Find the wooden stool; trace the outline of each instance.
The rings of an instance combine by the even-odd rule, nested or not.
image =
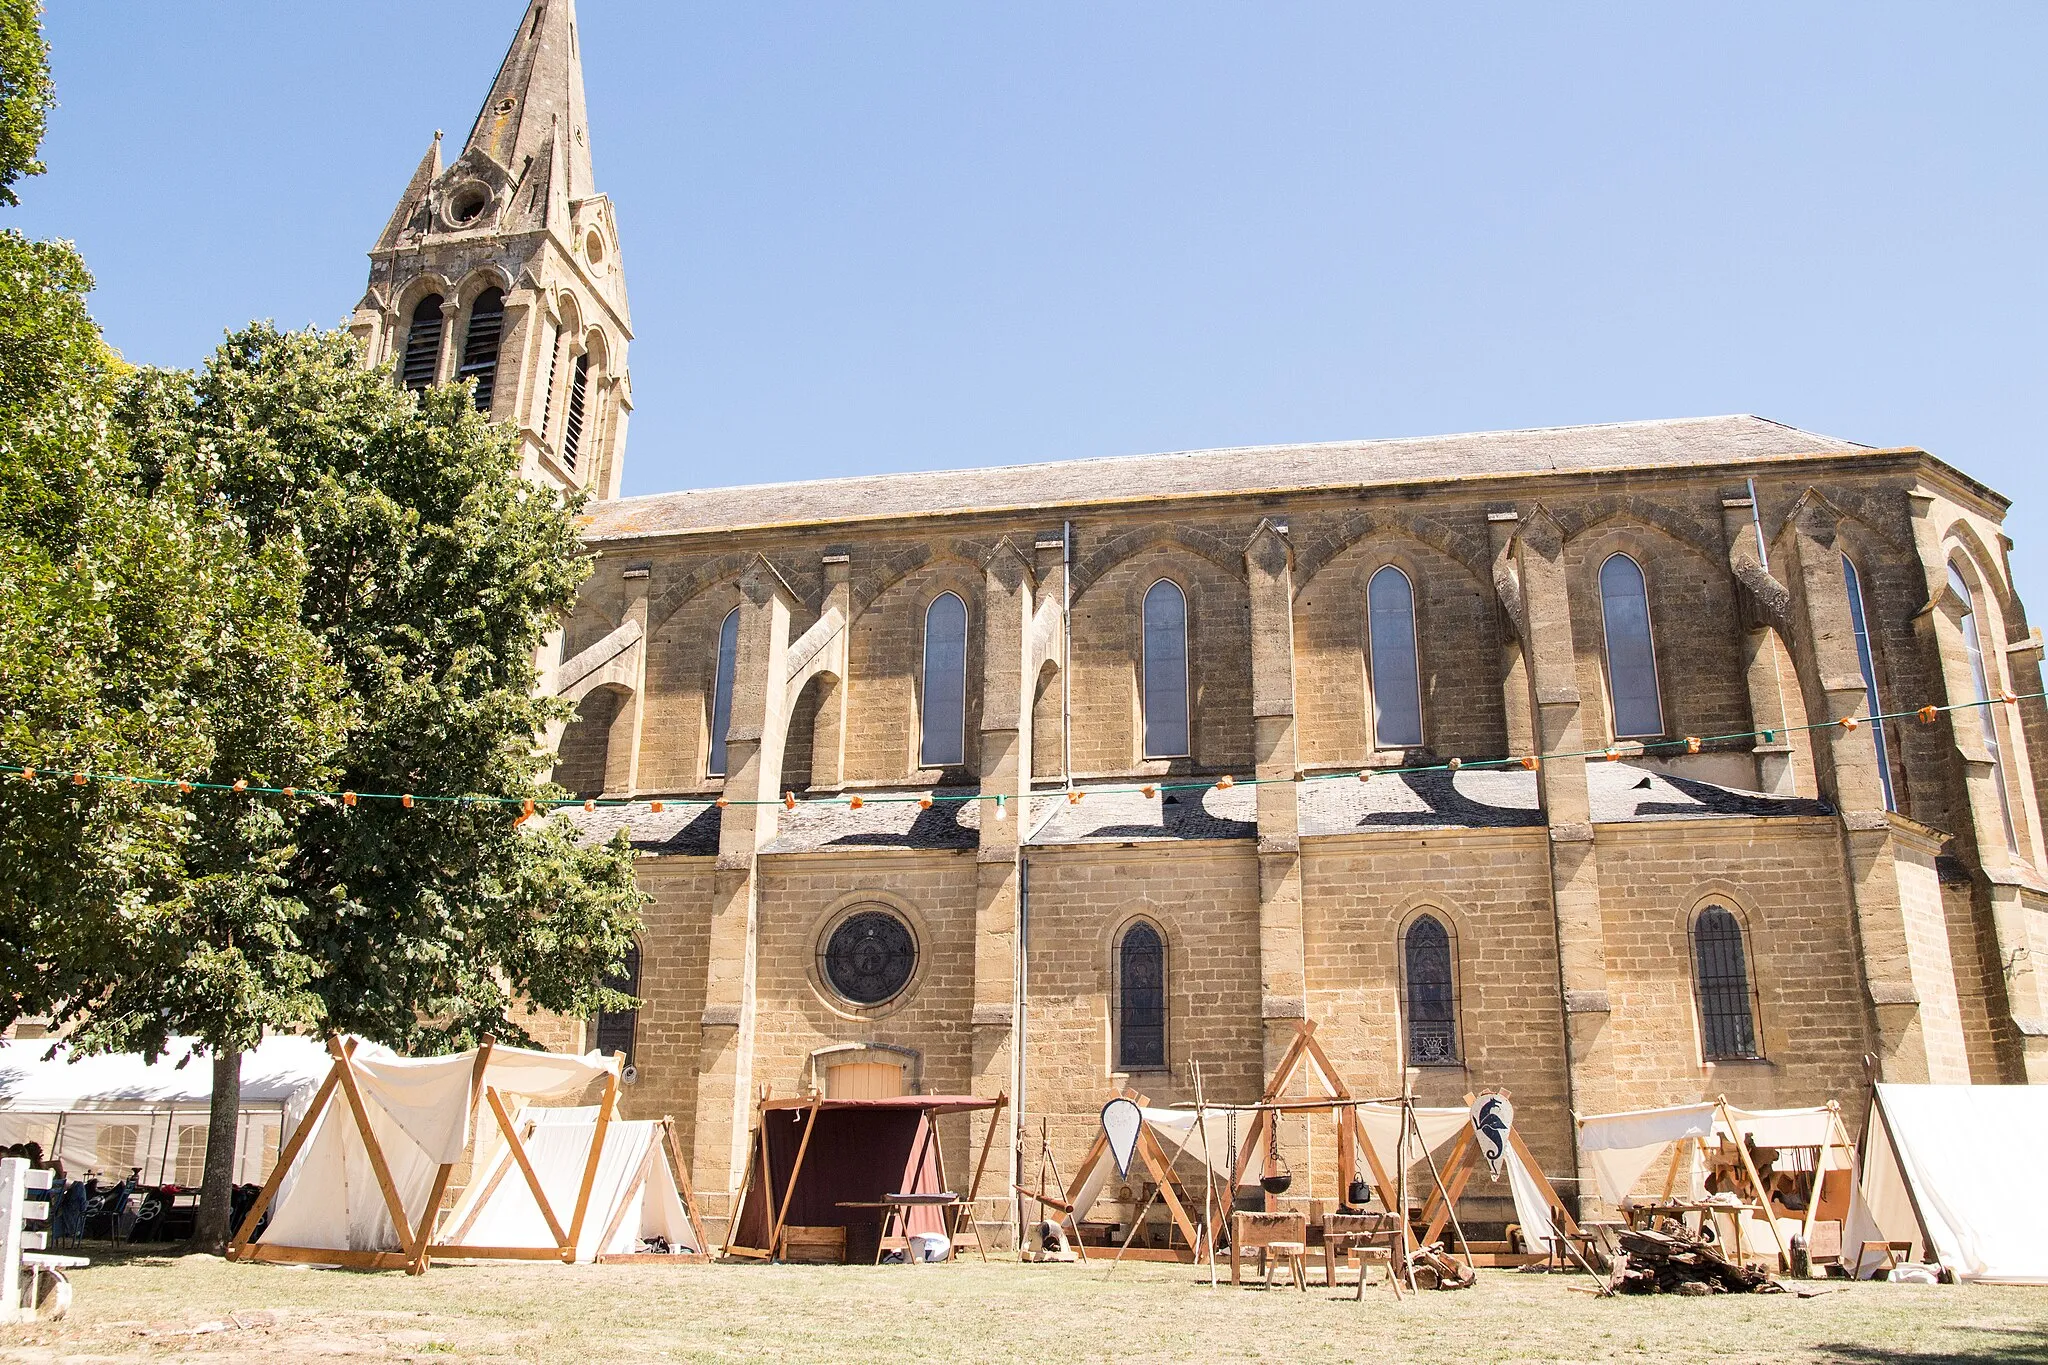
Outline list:
[[[1367,1266],[1374,1264],[1386,1266],[1386,1284],[1392,1289],[1397,1300],[1401,1297],[1400,1281],[1394,1266],[1392,1249],[1385,1247],[1374,1247],[1354,1245],[1346,1249],[1346,1258],[1348,1263],[1357,1267],[1359,1277],[1357,1282],[1356,1299],[1363,1302],[1368,1282]]]
[[[1910,1240],[1902,1241],[1865,1241],[1861,1243],[1851,1273],[1851,1280],[1860,1280],[1862,1267],[1867,1256],[1875,1249],[1880,1257],[1878,1268],[1887,1270],[1895,1267],[1911,1255],[1913,1244]]]
[[[1262,1268],[1264,1281],[1270,1289],[1273,1261],[1284,1261],[1287,1265],[1297,1288],[1306,1293],[1308,1289],[1306,1271],[1307,1245],[1302,1241],[1274,1241],[1265,1244],[1261,1251],[1271,1257]]]

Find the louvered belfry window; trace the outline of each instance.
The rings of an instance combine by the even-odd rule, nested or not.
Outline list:
[[[1417,1066],[1455,1064],[1458,1060],[1456,980],[1450,937],[1445,927],[1436,917],[1424,914],[1413,921],[1404,935],[1403,958],[1407,1016],[1408,1064]]]
[[[492,405],[504,318],[504,297],[501,290],[491,287],[479,294],[472,304],[458,380],[474,378],[475,382],[475,407],[488,414]]]
[[[1119,1071],[1162,1070],[1166,1065],[1166,1014],[1165,947],[1159,931],[1150,923],[1138,920],[1125,931],[1118,946],[1116,1056]]]
[[[588,379],[588,354],[576,358],[570,386],[562,446],[563,461],[571,471],[576,467],[585,421],[586,392]]]
[[[444,321],[442,314],[443,300],[439,294],[430,294],[419,301],[413,310],[406,339],[401,378],[405,387],[417,391],[432,387],[436,379]]]
[[[622,1052],[629,1063],[633,1059],[637,1020],[637,1009],[616,1011],[601,1011],[597,1017],[595,1042],[598,1051],[605,1056]],[[638,945],[628,947],[619,971],[605,979],[604,985],[623,994],[637,996],[639,992],[641,954]]]
[[[1701,1016],[1703,1049],[1707,1060],[1744,1060],[1758,1057],[1749,977],[1741,925],[1730,911],[1715,904],[1702,911],[1695,921],[1693,933],[1698,1001]]]

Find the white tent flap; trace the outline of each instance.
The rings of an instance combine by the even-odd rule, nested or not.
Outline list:
[[[1590,1163],[1601,1198],[1611,1205],[1619,1207],[1651,1164],[1670,1142],[1713,1134],[1717,1105],[1710,1102],[1697,1104],[1583,1117],[1578,1120],[1579,1144]]]

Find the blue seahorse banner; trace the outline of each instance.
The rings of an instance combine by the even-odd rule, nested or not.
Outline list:
[[[1471,1112],[1471,1121],[1480,1150],[1488,1163],[1493,1181],[1501,1178],[1509,1145],[1509,1135],[1513,1119],[1513,1105],[1505,1094],[1493,1093],[1480,1096],[1474,1101]]]

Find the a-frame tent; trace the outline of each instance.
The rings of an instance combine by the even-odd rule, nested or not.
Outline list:
[[[471,1052],[411,1060],[372,1044],[330,1037],[331,1069],[227,1250],[230,1259],[425,1271],[433,1257],[577,1261],[584,1248],[609,1241],[627,1221],[617,1204],[646,1205],[646,1133],[663,1125],[618,1120],[619,1059],[496,1047],[490,1040]],[[441,1212],[456,1167],[474,1154],[480,1108],[488,1107],[512,1165],[517,1167],[547,1234],[500,1245],[449,1244],[437,1236]],[[576,1100],[601,1081],[602,1097],[583,1125],[563,1129],[577,1145],[573,1186],[549,1190],[526,1145],[537,1124],[515,1125],[507,1095],[535,1104]],[[671,1153],[696,1251],[704,1246],[679,1153]],[[625,1177],[600,1185],[607,1157],[630,1168]],[[604,1236],[590,1239],[585,1229],[594,1217]]]

